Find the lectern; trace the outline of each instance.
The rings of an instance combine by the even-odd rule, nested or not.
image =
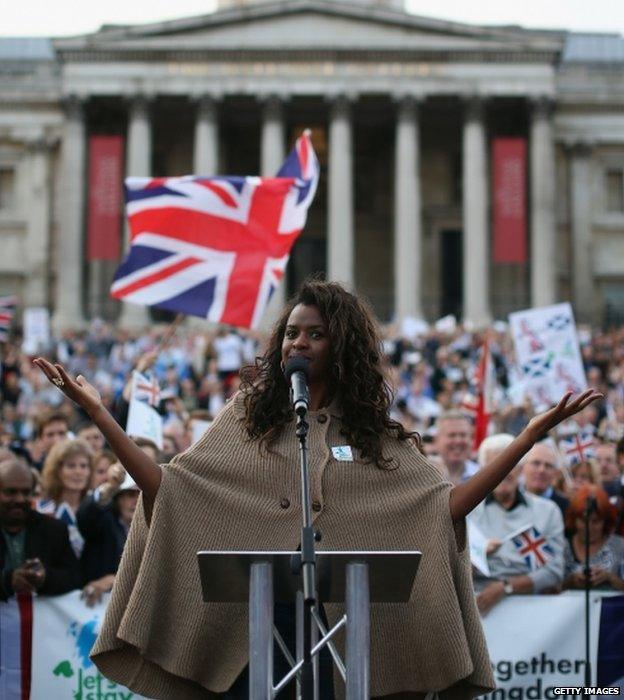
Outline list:
[[[318,664],[314,663],[321,649],[327,645],[335,665],[346,684],[346,700],[363,700],[370,697],[370,603],[384,602],[399,603],[409,601],[421,554],[416,551],[316,551],[316,588],[319,602],[346,604],[345,614],[330,631],[326,629],[316,605],[311,608],[312,629],[305,629],[304,602],[299,552],[267,551],[201,551],[198,557],[203,596],[206,602],[249,602],[249,658],[250,700],[267,700],[274,697],[292,681],[297,680],[298,698],[318,700]],[[297,658],[293,657],[273,624],[273,602],[297,603]],[[273,676],[273,637],[291,666],[290,671],[274,685]],[[306,633],[311,635],[312,679],[307,692],[303,677],[303,637]],[[343,661],[331,639],[342,627],[346,632],[346,657]]]

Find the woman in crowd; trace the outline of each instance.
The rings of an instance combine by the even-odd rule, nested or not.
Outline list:
[[[74,380],[61,365],[39,358],[34,361],[53,383],[87,412],[143,492],[102,629],[91,655],[103,674],[143,694],[160,698],[246,698],[247,607],[202,603],[196,560],[197,550],[296,550],[301,524],[298,444],[283,366],[293,356],[309,360],[310,424],[309,443],[314,526],[323,533],[323,549],[423,550],[414,597],[406,604],[371,606],[371,695],[421,700],[432,689],[444,700],[477,696],[493,688],[493,676],[473,594],[469,554],[465,545],[465,516],[499,483],[542,435],[601,396],[590,389],[573,400],[568,393],[557,406],[534,418],[510,446],[469,480],[453,487],[419,451],[419,437],[388,417],[391,399],[384,373],[381,345],[374,318],[365,303],[337,284],[314,281],[305,283],[278,320],[264,355],[243,372],[242,390],[224,407],[202,439],[162,469],[135,446],[104,408],[98,392],[82,376]],[[327,605],[327,617],[332,626],[343,614],[342,606]],[[348,463],[338,458],[334,446],[351,457]],[[332,679],[321,672],[323,686],[331,687]],[[330,691],[322,691],[324,700],[334,696]]]
[[[601,477],[599,468],[597,462],[592,458],[589,459],[579,462],[569,467],[569,473],[571,477],[571,481],[567,486],[566,495],[571,499],[580,488],[591,485],[601,487]]]
[[[90,487],[93,474],[93,453],[85,441],[75,439],[60,442],[53,447],[46,458],[42,472],[42,481],[43,497],[37,500],[35,507],[40,512],[60,519],[68,526],[71,544],[77,558],[81,557],[84,541],[77,524],[76,514]]]
[[[596,506],[589,516],[589,561],[591,572],[590,583],[593,588],[624,590],[624,582],[622,575],[624,568],[624,538],[614,534],[616,518],[616,508],[610,503],[607,493],[594,485],[586,485],[579,488],[571,502],[566,514],[566,523],[568,535],[564,552],[565,569],[564,578],[564,589],[581,589],[585,587],[585,576],[584,572],[586,544],[584,516],[589,498],[594,498]]]
[[[117,461],[109,468],[105,482],[82,502],[77,514],[78,525],[84,540],[84,548],[81,563],[85,584],[82,596],[91,607],[100,600],[103,594],[111,590],[113,585],[127,536],[135,511],[140,489]]]

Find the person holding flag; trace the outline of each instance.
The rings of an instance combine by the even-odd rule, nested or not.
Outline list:
[[[203,604],[196,566],[197,550],[295,550],[300,536],[298,450],[283,364],[295,356],[309,361],[311,474],[314,526],[322,530],[325,549],[397,550],[419,548],[423,553],[416,593],[408,604],[371,607],[371,695],[378,697],[401,693],[403,698],[422,699],[432,689],[443,698],[476,696],[493,689],[494,680],[474,598],[463,519],[498,485],[539,437],[601,396],[591,389],[574,399],[567,393],[556,406],[533,418],[524,431],[475,475],[457,486],[446,481],[419,449],[420,439],[389,418],[391,399],[382,362],[381,340],[372,314],[363,301],[336,283],[311,280],[304,284],[277,321],[264,355],[243,371],[242,390],[224,407],[202,439],[167,465],[158,466],[135,446],[104,408],[98,392],[83,377],[72,378],[62,365],[39,358],[34,362],[49,379],[90,415],[142,492],[106,617],[91,657],[104,675],[155,698],[246,697],[247,606]],[[343,614],[341,606],[326,606],[330,625]],[[333,680],[323,673],[326,690]],[[330,689],[322,697],[334,697]]]
[[[474,573],[474,583],[479,609],[484,615],[507,595],[525,593],[538,593],[560,588],[563,580],[563,567],[564,529],[562,513],[554,502],[520,489],[519,481],[525,454],[505,477],[468,516],[469,527],[482,535],[487,542],[487,573],[483,573],[483,567]],[[479,463],[484,470],[494,460],[500,458],[516,441],[512,435],[498,434],[485,438],[479,449]]]

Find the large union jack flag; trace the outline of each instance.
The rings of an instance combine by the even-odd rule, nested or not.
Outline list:
[[[307,211],[315,195],[319,174],[318,162],[311,143],[307,130],[298,140],[275,178],[245,177],[214,177],[126,178],[126,206],[130,229],[130,250],[115,274],[110,296],[126,301],[206,318],[211,321],[242,327],[257,327],[273,292],[282,280],[292,246],[305,224]]]

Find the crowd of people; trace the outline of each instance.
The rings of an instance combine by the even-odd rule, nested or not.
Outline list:
[[[35,368],[17,336],[2,346],[0,381],[0,570],[0,600],[24,590],[53,595],[80,587],[88,604],[95,604],[112,586],[140,491],[110,451],[97,427]],[[487,567],[473,567],[478,606],[484,615],[506,595],[531,592],[546,593],[585,586],[586,515],[589,519],[590,584],[595,587],[624,590],[624,329],[605,332],[580,328],[581,352],[589,385],[606,396],[558,428],[557,434],[536,445],[516,468],[469,517],[469,531],[486,541]],[[395,396],[392,414],[407,429],[419,432],[426,455],[454,485],[464,481],[505,448],[534,415],[531,401],[522,394],[510,333],[502,323],[482,332],[457,326],[437,328],[387,326],[383,332],[388,378]],[[165,325],[136,336],[96,320],[86,331],[67,332],[39,351],[96,386],[114,417],[125,427],[131,370],[154,374],[160,386],[159,411],[163,418],[163,450],[146,440],[136,440],[160,464],[187,449],[196,438],[195,423],[208,424],[238,388],[240,367],[253,362],[266,340],[261,333],[222,328],[180,327],[173,337]],[[481,347],[486,336],[496,369],[495,409],[490,417],[489,435],[476,450],[472,417],[465,400],[472,390]],[[570,458],[559,441],[582,434],[585,445]]]

